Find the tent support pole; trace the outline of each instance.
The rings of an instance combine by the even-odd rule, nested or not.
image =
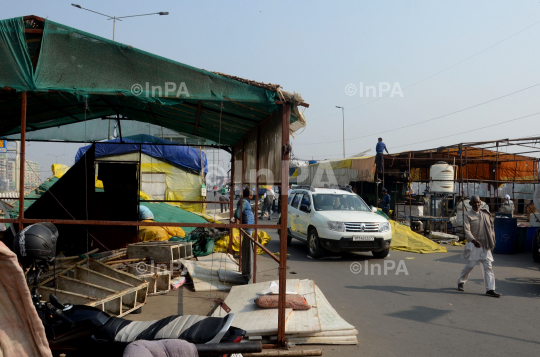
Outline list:
[[[26,126],[27,97],[27,92],[22,92],[21,119],[21,136],[20,153],[20,157],[19,164],[20,162],[19,187],[19,231],[23,230],[24,209],[25,179],[25,162],[26,164],[25,155]]]
[[[138,203],[137,210],[138,214],[137,215],[138,221],[141,221],[140,216],[140,201],[141,197],[140,196],[142,188],[142,142],[139,146],[139,157],[138,184]],[[137,236],[133,238],[133,243],[137,243],[139,239],[140,230],[140,226],[137,226]]]
[[[260,165],[259,161],[260,149],[260,132],[259,127],[257,127],[256,136],[256,186],[255,190],[256,194],[255,201],[255,225],[259,224],[258,223],[258,203],[259,199],[258,195],[259,189],[259,175]],[[256,283],[257,258],[257,246],[255,243],[253,246],[254,250],[253,255],[254,253],[253,274],[253,283]],[[254,230],[254,237],[258,242],[258,230],[256,227]],[[261,218],[263,214],[261,211]]]
[[[231,169],[230,192],[230,201],[229,206],[230,216],[229,223],[231,223],[233,219],[234,206],[235,186],[235,182],[234,178],[235,174],[235,148],[233,145],[232,149],[231,158]],[[233,253],[232,245],[233,243],[233,238],[232,229],[229,233],[229,240],[228,253],[231,254]]]
[[[289,156],[290,110],[290,104],[285,102],[282,106],[282,151],[281,174],[281,218],[280,247],[279,278],[279,292],[278,315],[278,344],[281,348],[286,346],[285,328],[286,320],[285,312],[286,290],[287,249],[288,205],[288,190],[283,188],[289,187]]]

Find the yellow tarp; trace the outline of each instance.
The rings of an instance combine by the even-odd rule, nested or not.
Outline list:
[[[392,237],[391,248],[392,250],[405,251],[417,253],[442,253],[447,252],[446,248],[436,243],[421,235],[414,232],[408,227],[389,219],[392,227]]]
[[[214,252],[219,253],[227,253],[230,237],[227,235],[215,241],[215,245]],[[233,229],[233,242],[232,247],[234,252],[239,252],[240,244],[240,233],[239,229]],[[258,242],[265,246],[270,242],[271,238],[267,233],[261,230],[258,230],[258,239],[257,237]],[[264,254],[264,251],[259,247],[257,247],[257,254]]]
[[[182,228],[178,227],[156,226],[140,226],[139,229],[139,241],[167,241],[174,236],[182,238],[185,237],[185,233]],[[141,222],[155,222],[152,220],[144,220]]]
[[[71,168],[67,166],[62,164],[52,164],[52,172],[54,177],[60,178]]]

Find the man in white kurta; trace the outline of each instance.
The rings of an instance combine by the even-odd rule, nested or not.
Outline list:
[[[471,197],[470,203],[473,209],[468,211],[465,215],[464,220],[464,229],[467,240],[462,256],[467,262],[458,280],[458,291],[464,291],[464,285],[475,265],[480,262],[483,269],[486,288],[486,296],[499,297],[502,295],[495,291],[495,278],[492,267],[493,257],[491,252],[495,246],[495,237],[491,215],[486,209],[481,209],[481,199],[476,195]]]

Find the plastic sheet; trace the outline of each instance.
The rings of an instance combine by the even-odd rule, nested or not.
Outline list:
[[[139,226],[139,241],[167,241],[174,236],[182,238],[185,237],[185,233],[183,229],[179,227],[155,226]],[[142,220],[142,222],[155,222],[152,220]]]
[[[227,253],[228,249],[230,236],[226,235],[215,241],[215,245],[214,252],[219,253]],[[232,248],[234,252],[239,252],[240,244],[240,233],[239,229],[233,229],[233,241]],[[267,233],[261,230],[258,230],[258,239],[257,237],[258,242],[265,246],[270,242],[271,238]],[[259,247],[257,247],[257,254],[264,254],[264,251]]]
[[[414,232],[408,227],[390,219],[389,221],[392,227],[392,237],[391,248],[392,250],[405,251],[417,253],[443,253],[447,252],[446,248],[436,243],[421,235]]]
[[[123,138],[124,145],[119,138],[100,143],[95,143],[95,157],[98,158],[112,156],[116,156],[128,153],[137,152],[141,149],[142,153],[160,160],[165,161],[178,167],[201,173],[201,164],[204,165],[204,172],[208,173],[207,159],[205,153],[193,148],[186,146],[175,146],[173,142],[148,135],[141,134],[136,136]],[[79,148],[75,158],[76,163],[85,153],[89,149],[91,145]]]

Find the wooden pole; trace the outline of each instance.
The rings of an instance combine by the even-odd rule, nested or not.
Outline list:
[[[26,124],[27,100],[27,92],[22,92],[21,120],[21,121],[21,132],[20,161],[19,188],[19,231],[23,230],[24,209],[25,181],[25,162],[26,164],[25,155]]]

